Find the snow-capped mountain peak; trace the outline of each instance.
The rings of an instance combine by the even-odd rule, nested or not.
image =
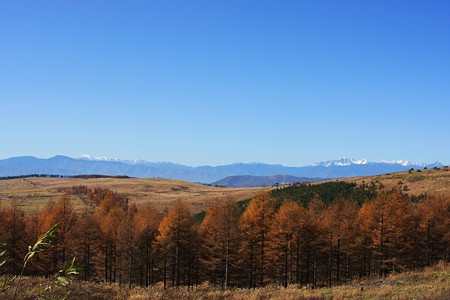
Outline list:
[[[146,161],[138,159],[134,160],[125,160],[114,157],[99,156],[95,156],[90,154],[84,154],[80,156],[80,159],[94,161],[116,162],[120,162],[130,164],[135,164],[146,163]]]
[[[103,156],[96,156],[89,154],[84,154],[79,157],[82,159],[96,161],[122,161],[118,158],[114,158]]]
[[[405,166],[418,167],[422,168],[426,167],[430,168],[431,167],[442,167],[443,165],[443,164],[439,162],[435,162],[430,164],[424,163],[413,162],[409,160],[394,160],[390,161],[382,160],[381,163],[390,164],[395,164]]]
[[[400,165],[404,167],[417,167],[421,168],[428,167],[442,167],[442,164],[438,162],[432,164],[422,163],[413,162],[409,160],[382,160],[379,162],[370,162],[366,159],[355,159],[341,158],[337,160],[332,160],[316,163],[311,166],[332,167],[344,167],[354,165],[380,164],[395,165]]]
[[[48,159],[37,158],[29,156],[0,159],[0,176],[17,176],[31,174],[80,175],[86,174],[123,175],[148,178],[156,177],[186,180],[193,182],[199,182],[210,183],[231,176],[241,175],[262,176],[287,175],[299,177],[318,178],[336,178],[374,175],[406,171],[412,168],[417,169],[443,167],[442,163],[436,162],[429,164],[415,163],[405,160],[370,162],[366,159],[352,159],[344,158],[317,163],[313,165],[300,167],[286,167],[282,165],[241,163],[219,166],[205,166],[193,167],[167,162],[151,162],[139,160],[126,160],[86,154],[76,159],[59,155]]]
[[[391,161],[386,160],[382,160],[379,162],[387,164],[398,164],[404,166],[414,165],[417,166],[423,166],[427,164],[419,163],[412,162],[408,160],[389,160]]]
[[[362,165],[367,164],[369,163],[367,159],[355,159],[341,158],[337,160],[331,160],[322,162],[314,163],[313,166],[331,167],[336,166],[343,166],[358,165]]]
[[[122,159],[114,157],[98,156],[96,156],[88,154],[84,154],[80,156],[81,161],[82,160],[98,161],[109,162],[118,162],[126,164],[137,165],[158,165],[163,166],[161,165],[172,166],[182,166],[182,165],[175,163],[165,161],[151,162],[141,159],[136,159],[130,160]]]

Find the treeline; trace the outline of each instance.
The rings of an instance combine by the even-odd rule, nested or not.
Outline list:
[[[101,178],[115,178],[122,179],[131,178],[131,177],[123,175],[112,176],[106,175],[91,174],[83,175],[62,175],[42,174],[31,174],[27,175],[7,176],[0,177],[0,180],[7,180],[18,179],[34,177],[41,178],[80,178],[84,179]]]
[[[10,176],[6,176],[0,177],[0,180],[6,180],[19,179],[32,177],[45,178],[70,178],[70,176],[61,175],[43,174],[31,174],[27,175],[22,175]]]
[[[56,202],[51,202],[41,210],[26,214],[21,210],[18,201],[0,208],[1,229],[0,242],[4,243],[11,259],[0,270],[12,274],[19,274],[26,248],[54,224],[58,223],[57,239],[47,252],[39,254],[27,271],[29,275],[46,275],[58,271],[63,262],[75,257],[82,270],[80,280],[114,282],[121,284],[147,286],[160,282],[166,287],[193,286],[206,282],[225,288],[235,286],[252,288],[272,284],[286,285],[291,284],[314,287],[343,283],[353,279],[381,277],[391,273],[431,265],[441,260],[450,261],[450,199],[442,197],[426,197],[417,203],[400,191],[371,193],[362,203],[345,192],[329,201],[317,191],[306,201],[297,201],[295,190],[279,190],[257,194],[246,206],[243,212],[236,202],[229,200],[217,200],[207,211],[201,223],[196,222],[186,203],[178,200],[167,212],[159,212],[149,203],[138,206],[129,203],[126,197],[106,189],[79,186],[66,193]],[[82,211],[76,212],[70,202],[73,196],[84,198],[89,205]],[[372,187],[351,185],[351,189],[357,194],[372,191]],[[290,194],[281,202],[282,193]],[[349,186],[338,186],[345,191]]]
[[[360,205],[364,202],[375,198],[377,194],[377,185],[374,181],[369,184],[364,182],[359,185],[353,182],[346,182],[336,181],[334,182],[327,182],[319,184],[299,184],[284,188],[275,189],[271,191],[271,194],[276,200],[277,205],[279,205],[287,199],[300,203],[303,207],[307,208],[310,202],[316,197],[320,198],[327,206],[338,199],[342,198],[355,201]]]

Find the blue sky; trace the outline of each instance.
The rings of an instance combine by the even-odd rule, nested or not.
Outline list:
[[[25,155],[48,157],[60,154],[75,157],[85,154],[154,161],[169,161],[192,165],[218,165],[236,162],[263,162],[299,166],[340,157],[365,158],[373,161],[399,159],[427,162],[439,161],[449,164],[450,142],[450,1],[150,1],[6,1],[0,3],[0,158]]]

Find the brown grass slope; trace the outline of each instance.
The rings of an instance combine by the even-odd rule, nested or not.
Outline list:
[[[225,291],[205,284],[188,290],[185,286],[178,289],[173,288],[165,291],[161,285],[156,285],[148,288],[134,287],[130,289],[125,285],[98,283],[76,282],[69,286],[71,300],[91,299],[127,299],[131,300],[144,299],[210,299],[214,300],[225,299],[243,299],[247,300],[278,299],[288,300],[301,299],[360,299],[364,300],[375,299],[406,299],[439,300],[450,299],[450,264],[442,262],[434,266],[418,271],[394,274],[382,279],[378,279],[370,282],[357,280],[349,284],[328,288],[322,288],[314,290],[308,288],[292,285],[287,288],[283,288],[279,286],[271,286],[254,289],[232,289]],[[45,285],[49,283],[44,277],[37,278],[27,278],[22,285],[18,299],[33,299],[36,295],[36,287]],[[57,287],[51,291],[51,295],[62,295],[67,292],[66,288]],[[9,290],[5,293],[0,293],[0,298],[7,300],[13,298],[13,291]]]
[[[209,204],[217,199],[230,198],[237,201],[250,198],[256,194],[259,189],[255,188],[228,188],[208,186],[176,180],[160,179],[124,178],[125,179],[113,178],[95,178],[91,179],[67,178],[52,178],[31,177],[22,179],[0,180],[0,205],[5,204],[15,199],[19,200],[20,205],[27,211],[37,208],[40,208],[51,200],[56,200],[64,193],[64,189],[70,188],[73,186],[84,185],[91,188],[95,187],[108,188],[115,192],[122,194],[129,198],[130,202],[138,205],[145,202],[151,202],[155,204],[156,208],[162,211],[168,207],[177,199],[185,199],[190,206],[193,212],[198,212],[207,208]],[[75,209],[85,206],[82,200],[75,196],[73,197]]]
[[[248,199],[255,195],[261,188],[228,188],[208,186],[176,180],[158,179],[127,178],[123,179],[115,178],[95,178],[91,179],[71,178],[45,178],[31,177],[22,179],[0,180],[0,205],[4,205],[16,198],[25,211],[43,207],[50,200],[57,200],[63,193],[65,189],[73,186],[84,185],[91,188],[96,187],[108,188],[116,192],[123,194],[128,197],[131,203],[140,204],[146,202],[152,202],[161,211],[165,210],[177,199],[185,199],[189,204],[193,212],[198,212],[206,209],[216,199],[230,198],[236,200]],[[348,178],[339,180],[343,181],[360,183],[364,182],[368,183],[375,182],[385,190],[389,190],[393,188],[399,188],[411,195],[428,194],[450,196],[450,168],[442,168],[417,171],[396,173],[380,175]],[[74,195],[73,200],[75,208],[83,208],[84,202]]]
[[[426,194],[440,196],[450,196],[450,168],[418,170],[387,174],[372,176],[365,176],[340,179],[338,181],[355,182],[359,184],[363,182],[368,183],[372,182],[381,183],[383,187],[381,190],[390,190],[393,188],[400,188],[408,194],[418,196],[422,194]]]

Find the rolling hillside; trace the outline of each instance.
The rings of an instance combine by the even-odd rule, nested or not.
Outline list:
[[[364,176],[341,179],[339,181],[352,182],[359,184],[363,182],[368,183],[373,182],[377,183],[378,188],[382,190],[389,190],[393,188],[400,188],[405,192],[411,195],[420,196],[418,195],[425,194],[450,196],[450,168],[446,167],[441,168],[436,168],[420,170],[415,170],[403,172],[379,175],[375,176]]]
[[[98,187],[107,188],[127,196],[131,203],[139,204],[149,201],[155,204],[158,209],[164,210],[178,198],[185,199],[189,204],[193,212],[198,212],[204,210],[216,199],[221,199],[229,197],[237,201],[250,198],[261,188],[237,188],[217,187],[191,183],[177,180],[132,178],[97,178],[91,179],[69,178],[47,178],[30,177],[17,179],[0,180],[0,204],[5,204],[14,199],[19,200],[24,209],[28,211],[44,205],[50,200],[56,200],[63,194],[64,190],[73,186],[84,185],[88,187]],[[386,190],[394,188],[399,188],[411,195],[418,196],[425,193],[429,194],[450,196],[450,168],[439,168],[397,173],[373,176],[354,177],[332,181],[340,181],[362,183],[363,181],[367,183],[373,182],[377,183],[377,187],[382,190]],[[74,206],[81,209],[84,205],[82,200],[73,195]]]
[[[239,176],[230,176],[220,180],[212,183],[212,185],[220,186],[233,187],[256,187],[273,186],[277,184],[284,183],[307,182],[316,182],[325,181],[326,179],[319,178],[315,178],[299,177],[288,175],[259,176],[243,175]]]
[[[141,204],[148,201],[154,203],[161,212],[168,207],[177,199],[185,199],[189,204],[193,212],[198,212],[205,209],[209,204],[217,199],[230,198],[235,200],[239,200],[251,198],[259,189],[255,188],[233,188],[215,187],[191,183],[183,181],[163,179],[123,178],[125,179],[111,178],[78,179],[72,178],[51,178],[30,177],[17,179],[0,180],[0,205],[15,199],[19,200],[25,210],[31,210],[37,207],[41,207],[51,200],[57,200],[64,192],[64,190],[73,186],[84,185],[88,187],[98,187],[107,188],[124,195],[128,197],[131,203]],[[82,200],[77,197],[73,196],[74,204],[76,208],[80,208],[84,206]]]

